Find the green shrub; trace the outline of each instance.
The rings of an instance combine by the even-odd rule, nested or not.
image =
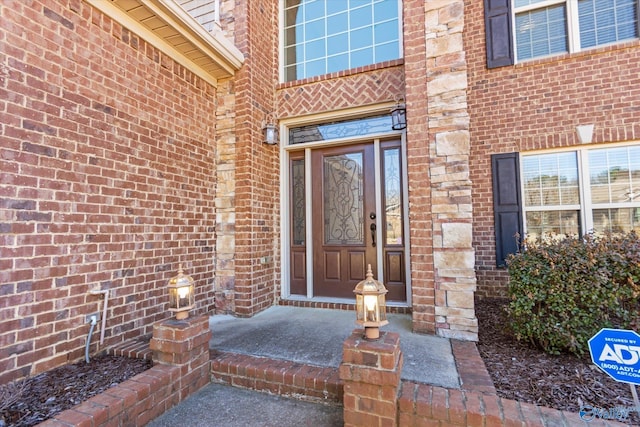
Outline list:
[[[510,277],[509,294],[511,299],[508,308],[512,329],[519,340],[526,340],[549,353],[571,352],[580,356],[588,352],[588,340],[603,327],[637,330],[640,325],[640,238],[635,232],[621,235],[608,234],[603,236],[588,235],[582,238],[570,237],[560,240],[543,239],[527,245],[525,250],[510,257],[507,264]]]

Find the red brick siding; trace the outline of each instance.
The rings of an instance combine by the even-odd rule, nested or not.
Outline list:
[[[636,40],[573,54],[566,54],[490,70],[486,68],[485,38],[482,2],[469,0],[465,2],[466,25],[464,42],[469,69],[469,109],[471,116],[471,135],[472,151],[471,178],[473,182],[474,236],[479,296],[505,295],[507,276],[505,271],[496,269],[490,158],[490,154],[573,146],[579,145],[575,126],[595,123],[594,143],[620,142],[640,139],[640,119],[638,114],[640,99],[640,42]]]
[[[235,42],[246,58],[245,64],[235,78],[236,108],[236,139],[235,252],[235,313],[241,316],[250,316],[272,305],[279,294],[279,281],[276,276],[279,266],[279,171],[277,146],[269,146],[262,143],[262,124],[267,114],[274,111],[274,100],[278,66],[277,62],[278,2],[237,0],[235,4]],[[264,257],[270,257],[273,261],[263,264],[259,261]]]
[[[196,281],[197,313],[213,310],[213,251],[215,247],[214,162],[215,90],[151,46],[82,1],[52,1],[16,2],[0,7],[3,30],[0,34],[0,156],[2,163],[0,207],[0,383],[82,358],[88,327],[85,316],[101,309],[99,297],[87,294],[90,289],[111,289],[105,346],[150,333],[153,323],[168,316],[166,281],[176,274],[179,262]],[[96,351],[96,334],[90,351]]]
[[[431,183],[429,171],[430,161],[430,138],[428,118],[427,77],[424,2],[413,0],[403,1],[404,47],[407,114],[407,144],[409,199],[413,320],[414,331],[435,333],[435,299],[434,282],[435,278],[433,252],[433,219],[431,211]]]

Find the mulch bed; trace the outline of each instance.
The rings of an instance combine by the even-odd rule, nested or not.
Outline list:
[[[0,426],[30,427],[42,422],[67,409],[71,408],[100,393],[152,367],[152,362],[148,360],[111,356],[97,356],[90,359],[89,364],[83,361],[75,364],[62,366],[24,380],[5,385],[0,385]]]
[[[631,408],[634,404],[629,384],[617,382],[597,368],[591,361],[588,355],[581,359],[573,355],[567,354],[557,356],[549,355],[523,342],[518,342],[508,329],[509,322],[505,311],[506,301],[500,300],[483,299],[476,302],[476,313],[479,324],[479,341],[477,347],[493,381],[499,396],[576,413],[580,412],[581,404],[606,410],[622,407]],[[632,412],[626,422],[640,426],[640,414]]]

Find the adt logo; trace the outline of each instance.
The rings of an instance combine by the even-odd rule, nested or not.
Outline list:
[[[592,337],[588,343],[593,363],[617,381],[633,384],[640,384],[640,335],[633,331],[628,330],[612,329],[604,328]]]

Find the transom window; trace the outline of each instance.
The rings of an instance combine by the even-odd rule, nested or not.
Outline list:
[[[606,148],[595,148],[543,154],[523,155],[521,161],[525,229],[528,238],[535,238],[541,235],[578,235],[591,231],[598,233],[609,231],[616,232],[640,231],[640,145],[632,145]]]
[[[514,0],[516,52],[518,61],[565,52],[573,52],[592,47],[639,37],[638,20],[638,0]]]
[[[400,58],[400,22],[399,18],[400,0],[284,0],[284,81],[291,81],[325,74]]]

